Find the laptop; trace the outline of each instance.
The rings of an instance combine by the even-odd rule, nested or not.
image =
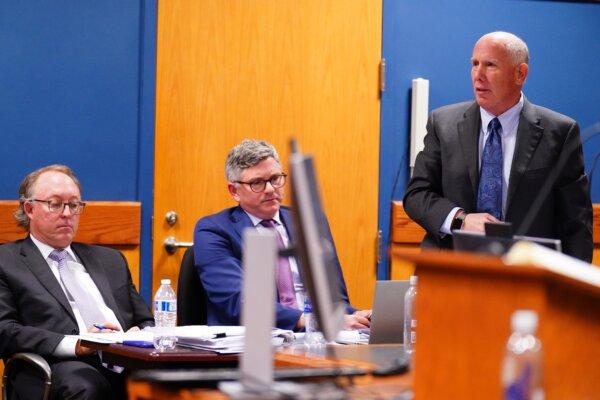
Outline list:
[[[378,344],[403,343],[404,316],[404,299],[406,291],[410,288],[409,280],[386,280],[376,282],[373,306],[371,320],[370,334],[368,344]]]

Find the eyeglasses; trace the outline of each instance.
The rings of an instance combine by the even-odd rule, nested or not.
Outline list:
[[[264,191],[266,187],[266,183],[269,182],[273,188],[280,188],[284,186],[286,181],[287,174],[284,173],[280,174],[274,175],[267,180],[260,179],[256,180],[250,182],[236,181],[236,183],[245,184],[249,185],[251,190],[256,193],[260,193]]]
[[[46,203],[50,212],[55,213],[63,213],[66,206],[68,206],[71,214],[80,214],[83,210],[85,206],[85,203],[80,201],[73,201],[65,203],[59,200],[50,200],[30,199],[25,200],[29,202],[35,201],[36,202]]]

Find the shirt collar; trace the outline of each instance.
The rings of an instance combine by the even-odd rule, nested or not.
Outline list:
[[[30,237],[35,245],[41,252],[44,259],[48,259],[49,255],[56,249],[44,243],[37,239],[34,235],[30,233]],[[77,263],[77,258],[72,250],[70,245],[63,250],[66,250],[69,257],[70,261],[76,261]]]
[[[248,216],[250,218],[253,225],[255,227],[260,224],[260,223],[263,219],[257,217],[251,214],[244,210],[244,211]],[[279,210],[278,210],[275,215],[272,219],[276,222],[276,225],[282,225],[282,222],[281,222]]]
[[[519,101],[517,103],[502,114],[497,116],[499,120],[502,127],[502,133],[511,132],[513,130],[508,128],[514,126],[518,125],[518,120],[524,104],[524,97],[522,93],[521,93]],[[488,112],[484,108],[480,107],[480,112],[482,124],[483,131],[487,133],[487,128],[491,120],[497,117],[496,116]]]

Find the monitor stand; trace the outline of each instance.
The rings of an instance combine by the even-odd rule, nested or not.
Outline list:
[[[283,398],[287,399],[305,396],[309,393],[321,394],[333,391],[342,391],[334,385],[299,383],[288,381],[274,381],[273,362],[273,349],[271,341],[271,331],[275,324],[275,309],[273,301],[276,295],[274,278],[278,254],[277,240],[274,232],[257,230],[250,228],[244,231],[243,265],[244,269],[242,311],[242,323],[245,327],[245,336],[244,351],[241,356],[240,365],[240,381],[221,381],[218,386],[221,391],[233,399],[274,399]]]

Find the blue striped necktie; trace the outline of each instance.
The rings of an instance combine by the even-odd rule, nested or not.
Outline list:
[[[477,211],[488,213],[492,215],[500,221],[502,218],[502,186],[503,164],[502,144],[501,139],[500,132],[502,128],[498,118],[493,118],[488,125],[488,130],[489,134],[483,150],[481,161],[481,171],[479,183],[477,203]]]

